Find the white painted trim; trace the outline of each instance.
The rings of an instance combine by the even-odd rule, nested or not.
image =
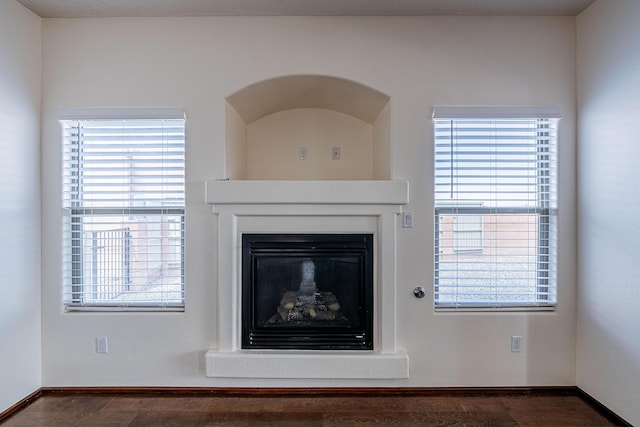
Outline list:
[[[240,378],[339,379],[407,379],[409,375],[409,359],[406,352],[400,351],[390,354],[385,354],[346,352],[306,352],[233,352],[227,353],[210,350],[206,353],[206,376],[214,378]]]
[[[207,376],[218,378],[278,378],[282,380],[306,378],[345,379],[408,379],[408,354],[396,346],[396,235],[401,207],[409,201],[407,181],[207,181],[206,199],[218,217],[217,337],[217,348],[207,351],[205,358]],[[374,351],[309,351],[299,350],[277,351],[245,350],[241,349],[241,277],[242,233],[370,233],[374,235]]]
[[[58,120],[100,120],[139,119],[185,119],[184,107],[124,107],[122,108],[116,107],[114,108],[60,108],[58,111]]]
[[[515,106],[434,106],[432,118],[437,119],[437,118],[448,119],[506,119],[539,118],[550,118],[561,119],[560,107],[551,105],[545,106]]]
[[[401,205],[409,203],[409,191],[408,182],[400,180],[378,181],[332,181],[328,180],[318,181],[267,181],[235,180],[207,180],[206,185],[206,202],[213,205],[224,204],[367,204],[380,204]]]

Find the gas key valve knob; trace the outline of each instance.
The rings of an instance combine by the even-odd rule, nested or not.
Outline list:
[[[414,292],[414,296],[417,298],[423,298],[425,295],[425,291],[424,287],[416,287],[413,292]]]

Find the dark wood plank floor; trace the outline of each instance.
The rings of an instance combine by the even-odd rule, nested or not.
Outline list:
[[[579,427],[617,425],[614,419],[608,418],[579,395],[568,393],[549,394],[511,393],[452,393],[417,395],[310,395],[290,396],[261,394],[253,396],[213,395],[146,395],[99,393],[45,393],[32,403],[4,421],[3,426],[84,426],[330,426],[575,426]]]

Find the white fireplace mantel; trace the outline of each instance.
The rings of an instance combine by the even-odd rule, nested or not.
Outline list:
[[[206,201],[218,217],[218,239],[217,316],[218,338],[217,347],[206,352],[206,376],[214,378],[239,379],[255,378],[355,380],[399,380],[409,378],[409,358],[405,351],[396,346],[396,232],[402,207],[409,202],[409,190],[407,181],[245,181],[211,180],[206,182]],[[241,349],[241,265],[242,237],[243,233],[371,233],[374,237],[374,351],[247,350]]]
[[[334,181],[330,180],[314,181],[254,181],[208,180],[206,184],[206,202],[213,205],[226,204],[342,204],[403,205],[407,204],[409,200],[408,182],[400,180],[386,180],[372,181],[364,180]]]

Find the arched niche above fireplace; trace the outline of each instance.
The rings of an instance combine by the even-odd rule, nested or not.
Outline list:
[[[226,157],[225,161],[226,178],[234,180],[390,180],[390,137],[389,96],[370,87],[347,79],[316,75],[292,75],[265,80],[245,87],[226,98]]]

